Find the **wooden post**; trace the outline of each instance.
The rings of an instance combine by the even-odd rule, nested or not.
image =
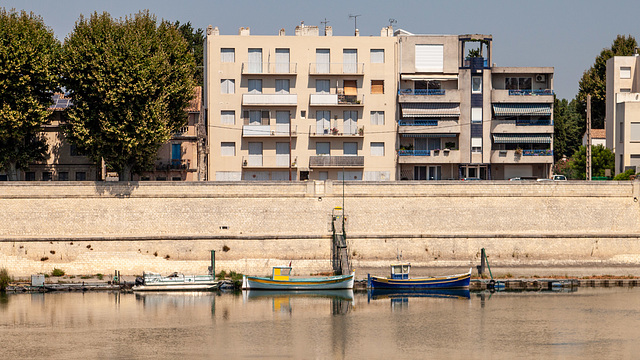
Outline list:
[[[592,170],[591,147],[591,95],[587,95],[587,124],[586,123],[587,131],[586,157],[586,180],[591,182],[592,178]]]

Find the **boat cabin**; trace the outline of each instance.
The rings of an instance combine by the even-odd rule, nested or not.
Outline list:
[[[290,280],[290,277],[292,268],[290,267],[273,267],[272,280],[282,280],[286,281]]]
[[[404,263],[402,264],[392,264],[391,267],[391,279],[409,279],[410,264],[408,263]]]

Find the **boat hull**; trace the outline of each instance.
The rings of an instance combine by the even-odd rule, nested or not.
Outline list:
[[[242,289],[259,290],[320,290],[343,289],[353,289],[354,284],[355,272],[351,273],[353,274],[328,277],[292,279],[288,280],[274,280],[270,278],[247,276],[243,276],[243,282]]]
[[[371,276],[368,277],[368,287],[372,289],[451,289],[468,288],[470,284],[470,280],[471,270],[467,273],[448,276],[426,278],[404,279],[393,279],[381,277]]]

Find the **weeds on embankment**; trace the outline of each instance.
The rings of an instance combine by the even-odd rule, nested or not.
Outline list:
[[[4,292],[6,289],[8,285],[12,280],[13,279],[9,276],[8,271],[6,268],[2,268],[1,270],[0,268],[0,292]]]

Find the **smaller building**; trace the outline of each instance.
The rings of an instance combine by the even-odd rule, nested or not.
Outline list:
[[[606,147],[606,133],[605,129],[591,129],[591,145],[594,146],[601,145]],[[587,135],[586,131],[584,135],[583,133],[582,141],[582,145],[585,146],[587,145]]]

